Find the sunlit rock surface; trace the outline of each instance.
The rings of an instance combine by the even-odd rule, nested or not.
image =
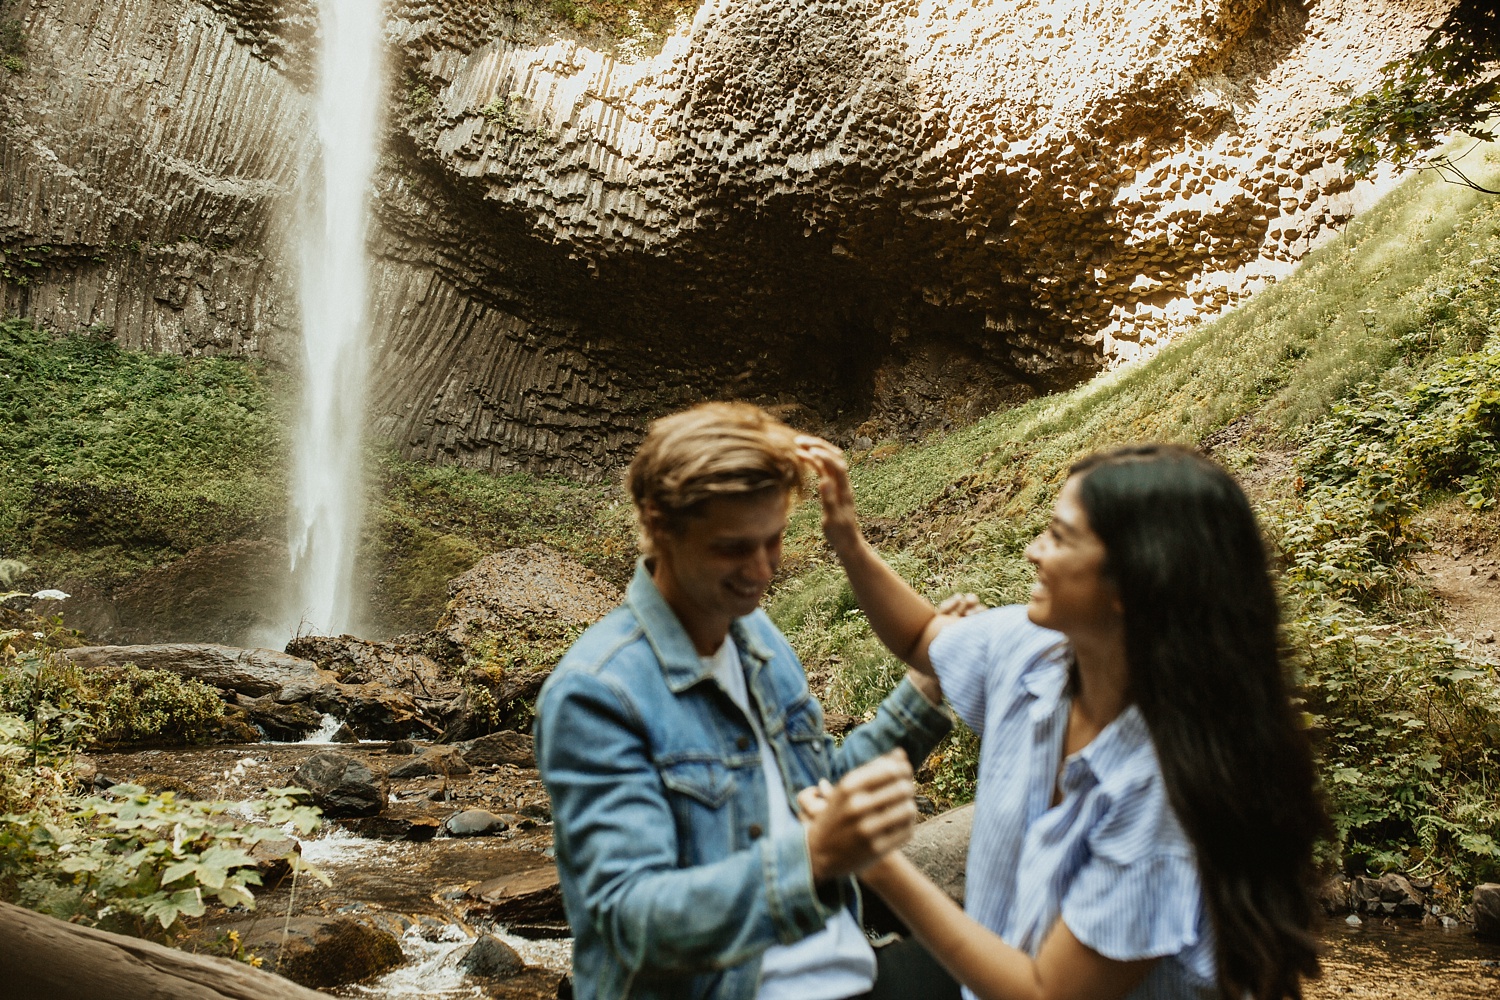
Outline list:
[[[552,22],[543,3],[392,0],[387,143],[376,187],[373,419],[409,455],[499,470],[522,467],[594,476],[622,462],[649,416],[702,397],[743,396],[776,406],[793,421],[840,436],[910,434],[957,423],[1142,354],[1280,276],[1372,194],[1346,177],[1328,137],[1307,132],[1315,111],[1415,44],[1450,5],[1446,0],[1148,0],[1123,6],[1090,0],[707,2],[669,38],[591,47]],[[29,37],[24,72],[0,72],[0,249],[5,249],[4,307],[57,327],[106,326],[125,344],[169,351],[293,357],[292,180],[312,164],[307,98],[317,24],[305,0],[22,0],[9,8]]]

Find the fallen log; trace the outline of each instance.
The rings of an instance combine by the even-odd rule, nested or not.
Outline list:
[[[327,1000],[326,996],[240,962],[179,951],[147,941],[75,925],[8,904],[0,905],[0,995],[55,1000],[294,1000]]]

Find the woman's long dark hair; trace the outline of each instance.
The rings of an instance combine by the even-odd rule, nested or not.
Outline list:
[[[1301,998],[1301,978],[1318,976],[1312,892],[1314,843],[1327,827],[1309,744],[1298,724],[1278,655],[1278,609],[1259,526],[1241,489],[1223,469],[1193,451],[1153,444],[1093,455],[1072,467],[1090,525],[1106,548],[1106,571],[1121,599],[1132,693],[1155,744],[1170,802],[1194,846],[1216,942],[1220,986],[1226,997]]]

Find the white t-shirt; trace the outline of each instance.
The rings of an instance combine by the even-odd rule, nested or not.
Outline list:
[[[758,1000],[842,1000],[868,992],[873,986],[876,968],[875,953],[849,911],[843,908],[826,922],[825,928],[789,945],[773,945],[764,952]],[[712,657],[700,657],[737,706],[744,712],[756,736],[767,793],[769,817],[769,836],[776,837],[800,828],[800,822],[792,808],[780,769],[767,742],[757,713],[750,706],[746,681],[734,639],[728,637]]]

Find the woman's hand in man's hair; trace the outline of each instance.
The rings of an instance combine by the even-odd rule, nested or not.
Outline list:
[[[798,435],[796,440],[799,458],[817,475],[824,533],[831,546],[841,554],[847,553],[859,543],[861,536],[856,514],[852,487],[843,453],[835,446],[824,439],[808,435]]]

